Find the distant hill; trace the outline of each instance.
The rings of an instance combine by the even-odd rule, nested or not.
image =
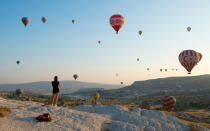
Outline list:
[[[38,93],[45,94],[50,93],[52,92],[51,83],[50,81],[43,81],[41,82],[24,83],[18,84],[0,84],[0,91],[14,91],[19,88],[22,89],[27,92]],[[104,84],[92,83],[85,82],[73,81],[61,81],[61,93],[65,93],[66,94],[81,90],[81,89],[96,88],[101,89],[101,88],[105,90],[112,89],[116,89],[122,87],[119,85]]]
[[[137,81],[135,82],[131,85],[123,88],[106,91],[103,93],[106,93],[106,95],[125,96],[142,96],[154,94],[173,94],[186,92],[191,93],[193,93],[201,91],[210,91],[210,75],[202,75],[200,76],[196,76],[180,77],[176,77],[162,78],[154,79],[143,81]]]

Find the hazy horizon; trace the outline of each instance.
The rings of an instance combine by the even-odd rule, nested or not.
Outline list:
[[[0,1],[0,13],[1,17],[0,32],[0,84],[11,83],[22,83],[38,81],[51,81],[55,75],[59,75],[59,80],[73,80],[73,74],[79,74],[78,81],[111,84],[119,84],[122,80],[125,85],[129,85],[136,81],[158,78],[182,76],[192,76],[206,74],[210,74],[209,62],[210,56],[210,19],[209,15],[210,9],[210,1],[206,0],[201,1],[191,0],[182,1],[182,0],[173,1],[159,0],[145,1],[133,0],[132,2],[126,1],[99,1],[95,0],[85,1],[79,0],[75,1],[71,0],[58,1],[54,0],[41,0],[31,1],[23,0],[21,1],[15,0],[13,1]],[[178,58],[179,53],[186,49],[193,49],[203,54],[202,60],[192,71],[192,75],[187,75],[187,71],[180,64]],[[125,17],[125,24],[117,36],[110,25],[109,20],[110,16],[119,13]],[[21,21],[22,17],[28,17],[30,21],[29,25],[25,28]],[[41,21],[41,17],[46,17],[47,21],[44,25]],[[186,31],[187,26],[193,27],[190,33]],[[160,69],[168,69],[168,72],[160,72]],[[138,33],[139,29],[143,31],[141,37]],[[20,60],[20,65],[15,64],[17,60]],[[178,69],[178,71],[171,71],[172,68]],[[72,24],[72,19],[75,19],[75,24]],[[101,44],[97,44],[100,39]],[[139,61],[135,60],[139,57]],[[150,71],[146,70],[150,67]],[[116,73],[120,76],[115,76]]]

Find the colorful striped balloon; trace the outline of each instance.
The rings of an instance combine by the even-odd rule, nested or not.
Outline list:
[[[168,111],[171,111],[174,106],[175,108],[176,102],[176,98],[172,96],[165,96],[162,100],[162,104],[164,108]]]
[[[179,55],[179,60],[181,64],[188,72],[188,74],[191,74],[192,69],[196,66],[199,61],[199,57],[197,52],[193,50],[186,50],[182,51]]]
[[[116,15],[112,15],[110,18],[110,24],[114,29],[116,32],[117,35],[119,33],[117,32],[121,29],[125,22],[125,20],[123,16],[119,14],[114,14]]]

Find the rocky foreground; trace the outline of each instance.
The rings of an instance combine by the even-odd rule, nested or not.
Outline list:
[[[165,113],[158,111],[153,110],[151,111],[138,108],[131,110],[123,106],[114,106],[94,105],[96,106],[88,105],[83,105],[75,107],[71,109],[63,107],[44,106],[43,107],[41,103],[25,101],[9,100],[0,98],[0,106],[4,106],[8,107],[12,109],[12,113],[6,118],[0,118],[0,131],[29,131],[27,130],[34,131],[40,130],[47,131],[59,130],[64,131],[70,130],[73,131],[138,131],[189,131],[190,127],[176,118],[170,115],[166,115]],[[53,120],[50,122],[36,122],[35,117],[43,113],[50,113]],[[199,131],[209,131],[209,129],[196,125]]]

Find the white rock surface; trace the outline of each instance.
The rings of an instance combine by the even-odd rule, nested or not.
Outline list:
[[[171,116],[165,114],[159,111],[151,111],[145,110],[138,108],[131,111],[125,107],[121,106],[110,106],[98,105],[94,106],[88,105],[83,105],[75,107],[72,109],[61,107],[45,106],[41,106],[41,103],[24,101],[8,100],[0,98],[0,106],[6,106],[12,108],[12,112],[8,118],[0,118],[0,131],[105,131],[107,128],[110,131],[188,131],[189,129],[188,125]],[[43,113],[50,113],[52,118],[52,122],[36,122],[35,117]],[[209,131],[209,129],[203,127],[199,127],[199,131]]]

